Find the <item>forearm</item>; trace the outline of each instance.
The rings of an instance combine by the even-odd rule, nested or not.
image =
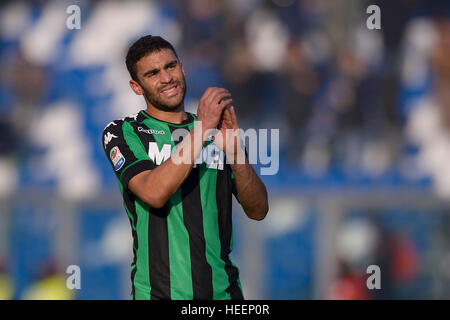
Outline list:
[[[234,176],[237,192],[237,198],[249,218],[256,220],[263,220],[268,211],[268,206],[267,191],[265,186],[252,167],[245,157],[245,163],[239,164],[235,162],[231,166]]]

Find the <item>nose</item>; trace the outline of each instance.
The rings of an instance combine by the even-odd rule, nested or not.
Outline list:
[[[166,70],[161,70],[160,73],[160,81],[163,83],[169,83],[171,82],[173,78],[171,73]]]

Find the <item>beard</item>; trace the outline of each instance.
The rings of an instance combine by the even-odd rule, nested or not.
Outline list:
[[[150,103],[156,108],[162,111],[169,112],[173,112],[178,111],[179,107],[184,103],[184,101],[186,90],[186,84],[184,76],[183,79],[178,81],[174,81],[173,85],[174,84],[180,88],[182,92],[180,99],[172,102],[164,101],[158,93],[148,90],[143,86],[141,85],[144,93],[143,94],[146,100]],[[158,91],[164,90],[164,89],[164,88]]]

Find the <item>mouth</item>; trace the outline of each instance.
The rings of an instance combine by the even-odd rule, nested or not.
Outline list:
[[[168,87],[161,91],[161,94],[168,98],[172,97],[178,94],[179,90],[179,86],[177,85],[172,85]]]

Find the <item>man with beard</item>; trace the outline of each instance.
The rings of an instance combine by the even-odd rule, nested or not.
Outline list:
[[[148,35],[139,39],[129,48],[126,58],[126,64],[131,77],[130,85],[135,94],[144,96],[147,108],[133,116],[111,122],[103,131],[103,147],[116,175],[132,229],[134,258],[131,267],[132,299],[243,299],[238,269],[231,261],[229,255],[232,249],[232,193],[236,197],[249,219],[262,220],[268,211],[267,190],[243,154],[244,161],[238,161],[243,149],[240,139],[227,133],[239,129],[230,93],[224,88],[208,88],[200,100],[197,115],[183,111],[186,88],[184,69],[172,45],[161,37]],[[174,138],[181,128],[186,132],[181,142]]]

